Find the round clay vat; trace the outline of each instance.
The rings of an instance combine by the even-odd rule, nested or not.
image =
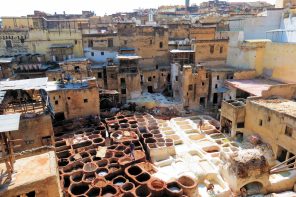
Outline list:
[[[96,171],[97,177],[102,177],[106,176],[109,172],[110,171],[106,168],[98,168]]]
[[[63,172],[65,173],[69,173],[74,171],[82,169],[84,164],[82,162],[78,161],[72,163],[70,163],[66,166],[63,168]]]
[[[150,131],[154,130],[158,130],[159,128],[157,125],[156,121],[155,123],[151,124],[149,124],[148,130]]]
[[[158,142],[157,145],[159,147],[164,147],[165,145],[165,143],[163,142]]]
[[[82,183],[75,183],[71,184],[69,188],[68,189],[69,194],[72,196],[77,196],[85,194],[89,189],[89,185],[86,183],[80,182]]]
[[[182,196],[183,192],[183,190],[181,186],[178,182],[174,181],[173,182],[167,183],[166,191],[166,195],[174,197],[178,197]]]
[[[153,134],[149,133],[146,133],[141,136],[146,139],[149,138],[153,137]]]
[[[104,145],[105,143],[105,139],[100,137],[98,138],[93,139],[93,143],[97,145]]]
[[[103,159],[96,162],[96,163],[98,167],[104,167],[108,165],[109,163],[107,159]]]
[[[118,158],[113,157],[108,159],[109,160],[109,164],[117,164],[118,162]]]
[[[111,164],[108,166],[109,172],[113,172],[119,170],[120,169],[120,165],[118,164]]]
[[[144,173],[140,173],[142,174],[136,176],[136,180],[141,184],[145,184],[148,180],[149,182],[150,177],[151,178],[150,174],[149,174],[145,172]]]
[[[122,151],[124,151],[126,148],[126,146],[122,145],[120,145],[116,147],[115,150]]]
[[[122,192],[123,193],[130,191],[132,191],[135,187],[134,183],[130,182],[127,182],[123,184],[120,188],[120,189]]]
[[[69,160],[67,159],[59,159],[58,162],[58,166],[65,166],[69,164]]]
[[[161,180],[156,178],[152,178],[152,179],[148,181],[147,186],[149,189],[153,197],[154,196],[163,196],[164,192],[165,192],[166,184],[165,182]]]
[[[109,151],[108,150],[105,154],[105,158],[109,158],[113,157],[113,152]]]
[[[132,124],[129,126],[133,129],[136,129],[138,127],[137,124]]]
[[[140,126],[142,127],[140,127],[139,125],[138,129],[140,133],[147,133],[147,128],[145,127]]]
[[[125,116],[121,115],[117,115],[116,117],[118,120],[121,119],[125,118]]]
[[[160,142],[164,143],[166,141],[162,138],[157,138],[156,141],[158,142]]]
[[[125,177],[121,176],[119,176],[115,177],[112,181],[113,185],[120,186],[121,186],[127,182],[128,181]]]
[[[136,196],[142,197],[146,196],[144,197],[150,197],[151,195],[151,193],[146,185],[141,185],[137,187],[135,191]]]
[[[154,129],[150,131],[152,134],[160,134],[160,131],[158,129]]]
[[[106,129],[105,126],[101,125],[96,128],[100,131],[104,131]]]
[[[86,196],[100,196],[101,192],[101,188],[97,187],[94,187],[90,189],[86,194]]]
[[[150,143],[156,143],[156,140],[154,138],[150,137],[151,138],[146,138],[144,141],[145,144]]]
[[[194,195],[197,189],[197,182],[190,177],[186,176],[183,176],[179,177],[177,181],[178,181],[178,182],[181,186],[183,190],[185,195],[192,196]]]
[[[120,126],[121,129],[124,129],[129,128],[130,125],[127,123],[121,123]]]
[[[97,187],[101,188],[106,186],[108,183],[104,178],[97,178],[93,180],[91,184],[93,187]]]
[[[83,182],[90,183],[96,178],[96,176],[95,172],[90,172],[88,173],[84,173],[83,178],[82,177]]]
[[[111,145],[113,146],[108,146],[107,149],[110,150],[116,150],[114,149],[118,146],[116,145]]]
[[[117,158],[120,158],[125,156],[124,152],[115,152],[114,156]]]
[[[156,138],[162,138],[164,136],[161,134],[154,134],[153,137]]]
[[[106,185],[108,186],[103,187],[101,192],[101,196],[105,197],[109,197],[118,196],[119,192],[119,190],[115,187],[111,185]]]
[[[96,155],[97,152],[96,149],[91,149],[87,151],[89,152],[88,153],[92,156]]]
[[[127,170],[128,173],[133,176],[136,176],[143,172],[141,168],[137,166],[130,166]]]
[[[156,143],[149,143],[147,144],[148,148],[152,149],[150,148],[157,148],[157,147]]]
[[[97,165],[95,163],[89,162],[87,163],[85,163],[83,167],[83,171],[86,172],[95,172],[97,168]]]
[[[137,124],[137,121],[135,120],[131,120],[130,119],[129,124]]]
[[[121,119],[117,122],[119,122],[119,124],[124,123],[128,123],[128,120],[126,119]]]
[[[89,158],[84,158],[80,161],[85,164],[91,162],[91,159]]]
[[[123,157],[118,160],[119,165],[124,166],[127,164],[131,163],[133,161],[130,157],[126,156],[128,157]]]

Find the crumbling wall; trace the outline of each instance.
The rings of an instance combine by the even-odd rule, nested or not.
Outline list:
[[[271,86],[269,89],[262,92],[262,97],[264,98],[268,98],[272,96],[278,96],[282,98],[289,99],[293,99],[296,95],[296,84],[282,84],[284,85],[279,85]]]
[[[70,119],[78,117],[93,115],[97,115],[100,113],[99,108],[100,110],[99,101],[99,95],[97,87],[88,87],[90,88],[70,89],[63,89],[59,90],[51,91],[49,93],[50,98],[56,114],[57,113],[63,112],[66,119]]]
[[[153,93],[154,92],[161,92],[167,87],[168,81],[167,79],[169,72],[168,70],[160,70],[157,69],[153,70],[146,70],[148,71],[143,70],[141,74],[142,74],[143,78],[143,83],[142,87],[144,92],[148,92],[148,86],[152,86]]]
[[[43,115],[33,114],[23,114],[21,117],[19,127],[19,131],[17,132],[12,132],[11,134],[13,139],[19,139],[23,140],[20,143],[16,141],[16,144],[20,144],[22,146],[14,148],[15,152],[22,151],[34,148],[47,145],[52,145],[53,143],[53,131],[51,117],[50,115],[42,114]]]
[[[183,71],[179,71],[180,81],[180,89],[179,89],[182,102],[183,102],[184,107],[188,107],[190,109],[197,109],[201,106],[200,105],[201,98],[203,98],[206,105],[209,83],[208,79],[206,77],[206,71],[204,67],[195,67],[194,70],[189,66],[183,66]]]
[[[29,36],[28,31],[16,31],[9,30],[5,31],[0,31],[0,56],[11,56],[22,53],[28,53],[30,52],[27,41],[29,38]],[[11,42],[11,46],[7,45]]]
[[[228,48],[228,39],[222,39],[220,40],[209,40],[195,41],[195,44],[194,42],[193,46],[195,50],[195,62],[198,63],[216,61],[221,61],[225,63],[226,63]]]

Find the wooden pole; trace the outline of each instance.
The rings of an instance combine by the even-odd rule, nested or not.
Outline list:
[[[279,164],[278,164],[271,168],[271,170],[272,170],[280,166],[284,165],[284,164],[289,162],[290,161],[294,159],[296,159],[296,155],[283,162]]]

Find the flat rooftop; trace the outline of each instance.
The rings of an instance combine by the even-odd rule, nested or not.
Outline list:
[[[279,98],[281,99],[261,99],[251,100],[252,104],[253,103],[277,112],[280,113],[296,118],[296,102],[291,100],[283,99]]]
[[[268,90],[271,86],[283,84],[279,82],[266,79],[251,79],[247,80],[227,80],[225,84],[231,87],[239,89],[250,94],[254,96],[262,96],[262,91]]]
[[[57,168],[55,152],[54,151],[51,151],[31,156],[15,160],[14,167],[15,169],[12,175],[12,179],[10,183],[4,184],[0,183],[0,196],[4,196],[6,191],[13,190],[17,191],[19,187],[24,187],[24,185],[29,185],[38,182],[44,181],[51,177],[59,177],[58,173]],[[1,179],[4,176],[3,173],[6,172],[6,168],[5,163],[0,163],[0,168],[1,176],[0,174]]]
[[[46,85],[48,81],[48,78],[46,77],[42,78],[38,78],[30,79],[19,80],[5,81],[1,81],[0,84],[0,90],[16,90],[20,89],[25,90],[29,90],[36,89],[34,90],[45,89],[46,87]]]
[[[49,91],[63,90],[80,89],[89,87],[89,85],[88,81],[93,80],[95,79],[93,78],[86,78],[81,81],[71,82],[66,82],[63,84],[59,82],[53,81],[48,81],[47,84],[46,91],[51,92]]]

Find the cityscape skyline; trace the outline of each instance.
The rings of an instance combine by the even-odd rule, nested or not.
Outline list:
[[[104,2],[102,7],[99,1],[91,0],[86,0],[83,2],[80,0],[71,0],[71,6],[68,6],[69,2],[57,0],[52,0],[50,1],[46,0],[41,3],[37,3],[33,0],[24,1],[16,0],[11,0],[9,4],[0,7],[0,12],[2,16],[25,16],[28,14],[33,14],[34,10],[44,11],[51,14],[58,13],[63,13],[64,11],[68,14],[80,13],[83,10],[88,10],[93,11],[99,16],[106,14],[111,14],[119,12],[129,12],[139,8],[156,8],[163,5],[185,5],[185,0],[152,0],[148,2],[142,2],[135,0],[125,0],[126,3],[116,4],[116,0],[111,0]],[[195,4],[199,5],[204,0],[190,0],[190,5]],[[241,0],[234,1],[227,1],[230,2],[254,2],[254,0],[249,0],[245,1]],[[264,1],[274,5],[275,1],[276,0],[267,0]],[[94,6],[95,3],[99,6]]]

